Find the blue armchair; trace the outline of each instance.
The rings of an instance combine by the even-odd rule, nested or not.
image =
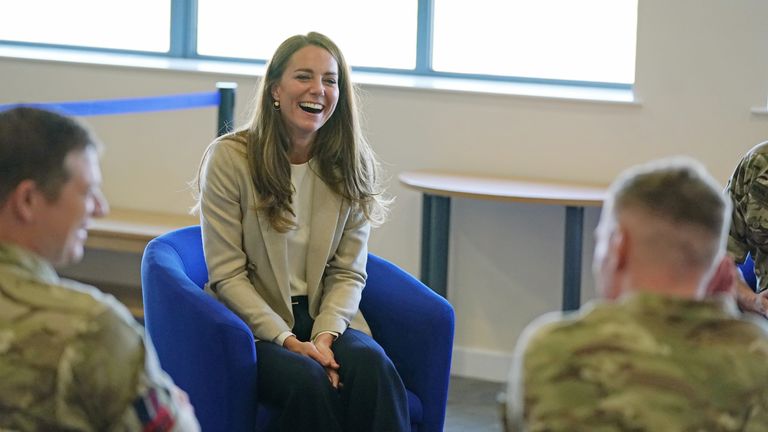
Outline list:
[[[223,305],[201,290],[208,277],[202,249],[200,226],[192,226],[167,233],[151,241],[144,252],[141,269],[146,331],[155,346],[162,366],[189,396],[204,431],[256,431],[265,429],[278,410],[274,407],[259,403],[257,391],[257,359],[252,332],[243,321]],[[449,303],[406,272],[385,260],[370,253],[367,266],[368,278],[361,302],[361,308],[371,328],[374,337],[386,351],[399,371],[407,390],[412,431],[441,432],[444,424],[454,329],[454,311]]]

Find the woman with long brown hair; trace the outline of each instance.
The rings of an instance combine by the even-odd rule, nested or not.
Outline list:
[[[278,429],[288,431],[400,431],[409,429],[405,389],[393,364],[373,338],[358,306],[366,278],[367,243],[371,225],[383,223],[389,202],[383,196],[376,158],[361,131],[354,85],[350,82],[350,69],[338,47],[321,33],[292,36],[282,43],[270,61],[259,88],[253,118],[249,125],[212,143],[204,157],[199,178],[199,204],[205,254],[210,279],[207,288],[249,325],[257,340],[259,399],[281,407]]]

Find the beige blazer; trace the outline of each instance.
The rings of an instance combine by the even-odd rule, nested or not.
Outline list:
[[[246,322],[258,340],[272,341],[283,332],[291,330],[294,324],[290,294],[286,235],[273,229],[264,213],[255,210],[258,199],[248,168],[245,144],[230,139],[213,143],[202,171],[200,213],[204,251],[209,274],[206,291],[213,294]],[[370,226],[360,210],[354,209],[322,181],[316,181],[313,194],[312,216],[306,266],[309,312],[314,321],[312,337],[323,331],[344,332],[348,326],[370,334],[370,330],[358,308],[366,278],[367,247]]]

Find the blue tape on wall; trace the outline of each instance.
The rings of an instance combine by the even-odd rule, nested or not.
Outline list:
[[[135,98],[65,102],[0,104],[0,111],[6,110],[21,106],[26,106],[49,110],[73,116],[90,116],[109,115],[189,109],[212,106],[218,106],[220,101],[220,94],[217,92],[194,93],[164,96]]]

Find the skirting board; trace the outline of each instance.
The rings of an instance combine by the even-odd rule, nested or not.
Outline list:
[[[452,356],[451,375],[502,383],[507,381],[512,361],[512,354],[507,352],[495,351],[461,347],[454,347]]]

